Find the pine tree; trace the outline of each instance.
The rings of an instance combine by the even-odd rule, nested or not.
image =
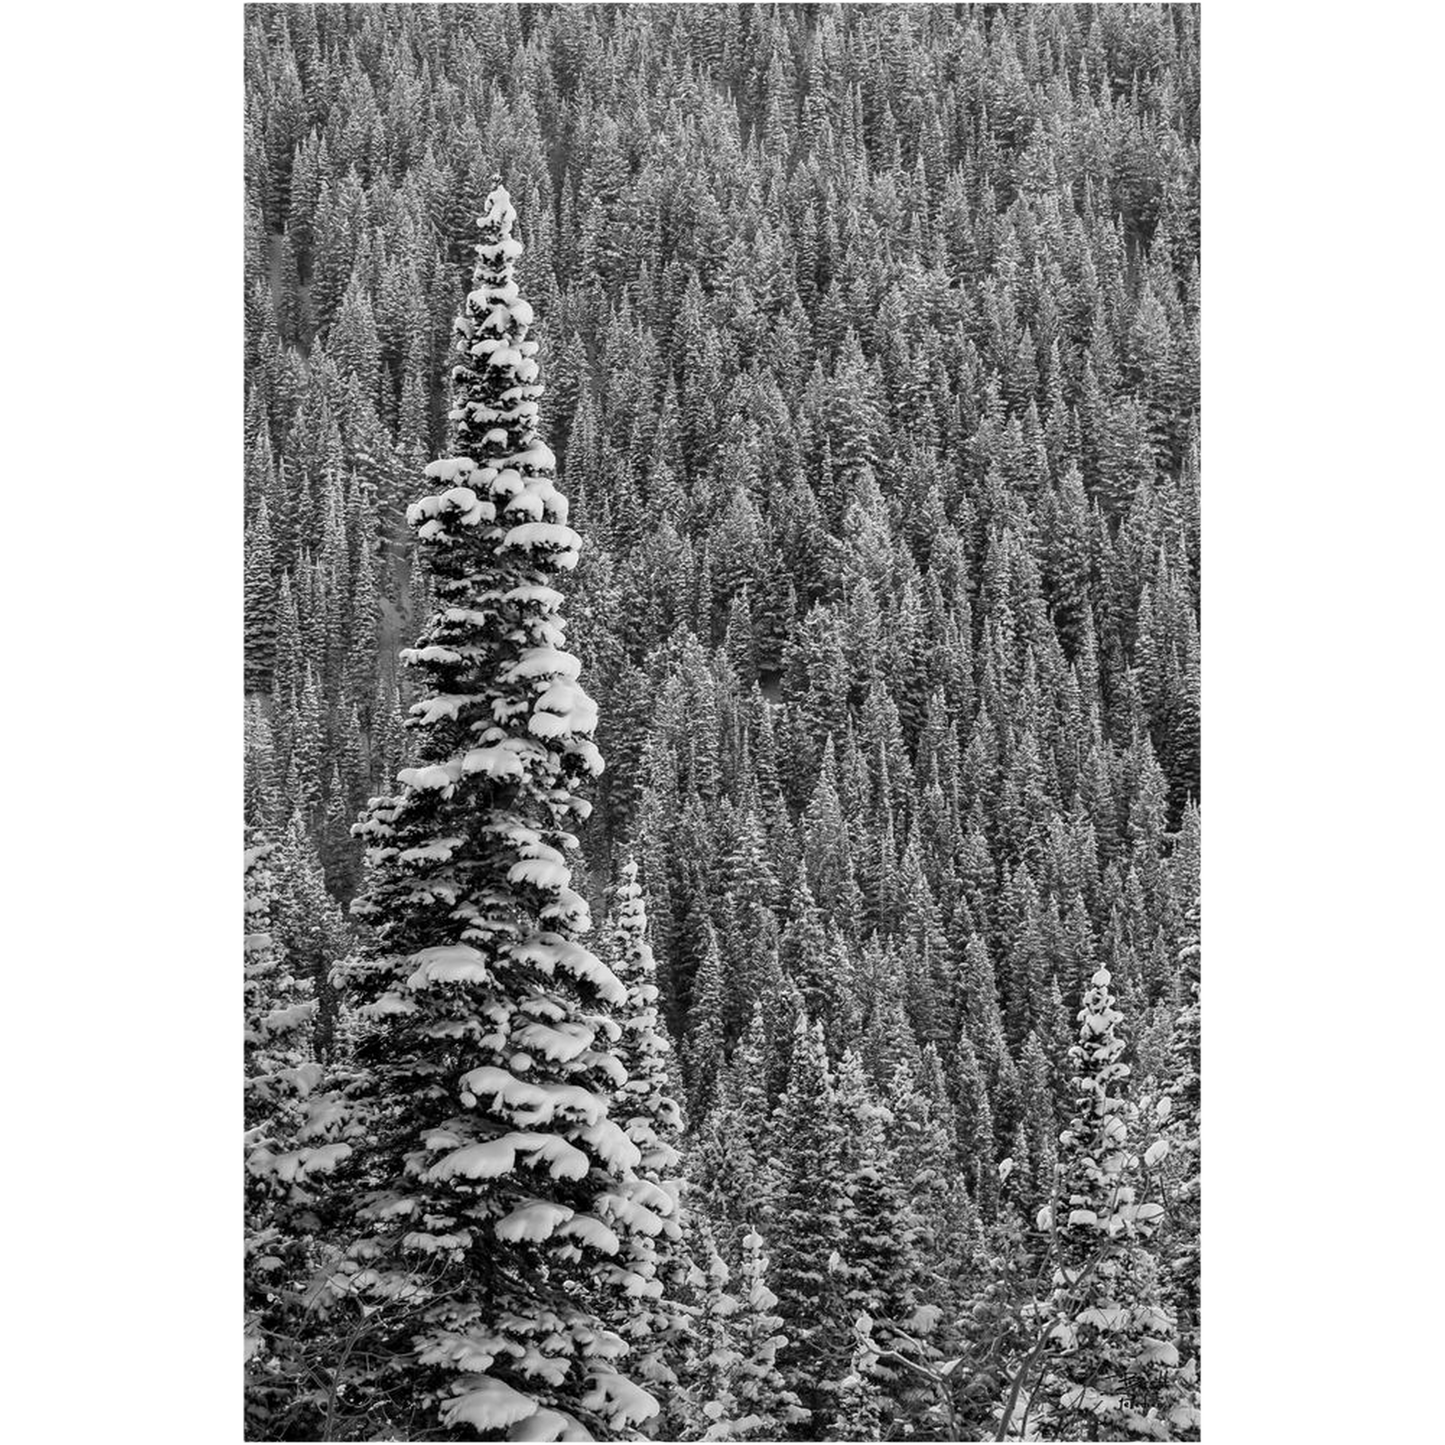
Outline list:
[[[646,938],[647,918],[635,861],[626,862],[616,894],[617,961],[613,971],[628,993],[620,1012],[622,1034],[615,1049],[628,1078],[619,1088],[611,1111],[640,1153],[636,1177],[662,1189],[673,1203],[657,1234],[637,1230],[626,1237],[624,1252],[604,1274],[635,1301],[624,1334],[631,1344],[636,1374],[666,1409],[678,1382],[671,1364],[688,1323],[679,1298],[684,1277],[680,1155],[683,1116],[672,1094],[671,1045],[659,1015],[654,956]]]
[[[424,679],[416,766],[400,772],[401,793],[375,802],[356,831],[367,840],[371,883],[354,911],[375,930],[369,957],[348,972],[350,998],[372,1025],[357,1046],[377,1138],[357,1176],[351,1290],[407,1306],[385,1336],[412,1407],[454,1432],[499,1430],[525,1420],[537,1432],[621,1431],[657,1413],[657,1402],[624,1373],[627,1344],[614,1327],[628,1312],[621,1289],[599,1285],[598,1269],[634,1232],[657,1233],[676,1207],[662,1187],[636,1174],[642,1153],[612,1115],[619,1027],[603,1010],[626,1004],[626,989],[579,940],[591,919],[569,876],[570,824],[590,810],[576,790],[601,772],[594,706],[578,683],[578,663],[566,652],[556,577],[575,566],[580,544],[552,478],[553,456],[538,437],[538,344],[526,339],[533,313],[516,286],[515,210],[499,183],[487,197],[472,289],[458,323],[453,416],[458,456],[431,464],[427,474],[446,489],[410,508],[439,606],[406,658]]]
[[[1029,1031],[1020,1060],[1020,1071],[1023,1094],[1023,1126],[1033,1171],[1032,1186],[1035,1199],[1046,1199],[1051,1197],[1058,1154],[1057,1133],[1048,1062],[1037,1033]]]
[[[1058,1202],[1041,1213],[1042,1221],[1057,1242],[1052,1291],[1047,1308],[1049,1342],[1039,1388],[1056,1430],[1118,1431],[1134,1438],[1186,1437],[1197,1427],[1198,1413],[1190,1372],[1181,1367],[1175,1319],[1164,1303],[1156,1260],[1147,1247],[1165,1213],[1160,1202],[1140,1198],[1141,1158],[1130,1149],[1130,1131],[1137,1113],[1128,1097],[1129,1066],[1121,1058],[1127,1047],[1107,968],[1094,974],[1080,1014],[1079,1038],[1070,1053],[1075,1114],[1061,1137]]]
[[[738,1301],[725,1289],[731,1272],[719,1253],[710,1232],[704,1224],[696,1231],[700,1262],[694,1261],[688,1276],[694,1299],[692,1346],[684,1369],[688,1397],[684,1439],[728,1438],[740,1411],[732,1388],[742,1358],[734,1341],[732,1322]]]
[[[841,1132],[835,1093],[820,1026],[800,1017],[797,1025],[787,1087],[776,1113],[778,1186],[768,1229],[775,1241],[776,1284],[780,1312],[790,1343],[780,1354],[784,1377],[808,1410],[817,1432],[826,1432],[834,1416],[836,1392],[848,1346],[845,1293],[840,1273],[844,1202],[840,1186]]]
[[[1158,1102],[1157,1113],[1167,1122],[1161,1136],[1168,1148],[1164,1187],[1172,1186],[1169,1223],[1164,1238],[1169,1251],[1166,1262],[1178,1317],[1180,1337],[1187,1350],[1198,1351],[1200,1299],[1200,951],[1198,909],[1191,910],[1179,960],[1183,1003],[1173,1024],[1171,1081],[1167,1094]]]
[[[723,963],[716,933],[710,921],[703,922],[703,953],[694,982],[689,1013],[690,1023],[686,1050],[689,1114],[695,1121],[704,1119],[716,1098],[724,1061],[723,1028]]]
[[[254,518],[245,531],[245,690],[249,693],[269,693],[275,664],[278,597],[269,514],[264,493],[258,500]]]
[[[911,1313],[917,1263],[913,1246],[919,1223],[897,1144],[902,1121],[874,1095],[860,1058],[849,1049],[840,1061],[837,1078],[837,1110],[844,1127],[842,1170],[844,1205],[839,1245],[844,1262],[842,1269],[850,1318],[861,1312],[898,1324]],[[898,1072],[907,1077],[906,1064]]]
[[[773,1313],[778,1301],[767,1284],[768,1262],[761,1235],[751,1228],[742,1239],[743,1254],[737,1296],[721,1292],[731,1273],[714,1251],[703,1288],[706,1292],[702,1313],[710,1328],[711,1345],[698,1382],[703,1386],[697,1410],[700,1433],[688,1437],[707,1440],[770,1441],[783,1438],[783,1431],[805,1424],[809,1415],[785,1381],[777,1363],[778,1351],[787,1345],[781,1318]]]
[[[353,1149],[351,1119],[326,1084],[310,1038],[317,1004],[307,980],[293,972],[291,960],[273,935],[275,882],[271,864],[274,845],[254,841],[245,852],[244,1092],[245,1226],[244,1230],[246,1402],[248,1422],[259,1438],[273,1438],[277,1419],[296,1411],[297,1381],[307,1368],[307,1346],[301,1339],[308,1279],[322,1253],[317,1240],[316,1187]]]

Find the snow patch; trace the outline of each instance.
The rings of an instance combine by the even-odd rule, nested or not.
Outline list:
[[[539,1242],[549,1238],[559,1225],[564,1224],[573,1217],[574,1211],[567,1206],[544,1200],[534,1199],[520,1207],[495,1224],[494,1231],[499,1240],[511,1242]]]
[[[534,1415],[539,1407],[536,1400],[515,1390],[504,1382],[482,1374],[469,1380],[467,1392],[444,1406],[442,1413],[444,1424],[451,1425],[466,1424],[483,1433],[504,1428]]]

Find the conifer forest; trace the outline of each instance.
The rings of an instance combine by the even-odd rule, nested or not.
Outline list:
[[[1187,1440],[1200,1438],[1199,8],[1185,4],[253,4],[244,10],[245,1433],[250,1440],[776,1441]]]

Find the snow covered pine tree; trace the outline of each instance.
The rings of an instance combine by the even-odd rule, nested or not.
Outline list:
[[[688,1267],[683,1243],[679,1141],[683,1130],[683,1114],[673,1095],[671,1073],[672,1047],[659,1015],[655,960],[647,938],[647,915],[635,861],[624,864],[606,956],[628,995],[618,1015],[623,1033],[615,1048],[627,1072],[627,1082],[617,1092],[610,1112],[640,1152],[637,1177],[662,1188],[675,1203],[660,1231],[632,1230],[622,1241],[622,1247],[603,1275],[631,1300],[630,1316],[622,1332],[631,1344],[630,1369],[662,1405],[661,1418],[652,1423],[665,1427],[679,1381],[668,1359],[676,1356],[689,1324],[682,1300]]]
[[[592,926],[586,901],[571,887],[569,823],[591,811],[575,790],[601,773],[594,705],[578,683],[579,662],[565,650],[556,575],[575,566],[580,545],[553,479],[554,456],[538,438],[538,343],[526,340],[533,313],[516,286],[515,210],[499,179],[485,202],[473,289],[456,324],[458,363],[453,372],[456,455],[426,468],[440,491],[413,504],[407,514],[427,557],[436,606],[417,646],[402,654],[425,680],[411,716],[418,765],[401,770],[397,797],[374,800],[356,831],[368,841],[369,882],[354,911],[377,929],[371,958],[347,969],[347,990],[370,1027],[358,1045],[375,1126],[359,1188],[349,1287],[395,1324],[381,1347],[391,1351],[391,1369],[371,1368],[357,1388],[386,1392],[372,1419],[424,1410],[427,1438],[498,1438],[546,1441],[621,1436],[656,1413],[656,1401],[625,1373],[627,1298],[602,1269],[634,1231],[656,1236],[676,1208],[671,1194],[638,1172],[642,1154],[609,1112],[626,1080],[612,1010],[627,1003],[624,985],[577,940]]]
[[[1112,992],[1110,971],[1099,968],[1084,994],[1078,1043],[1069,1051],[1075,1114],[1060,1138],[1059,1218],[1046,1206],[1038,1222],[1055,1234],[1058,1250],[1048,1311],[1053,1317],[1039,1390],[1040,1429],[1056,1431],[1059,1438],[1148,1439],[1194,1438],[1199,1422],[1193,1361],[1181,1367],[1175,1319],[1163,1301],[1156,1259],[1145,1246],[1166,1214],[1161,1203],[1138,1197],[1145,1178],[1128,1136],[1138,1113],[1128,1096],[1123,1017]],[[1142,1157],[1150,1166],[1163,1156],[1165,1145],[1156,1142]]]
[[[275,880],[271,865],[272,844],[253,841],[245,853],[244,1089],[246,1414],[248,1438],[273,1438],[279,1415],[298,1402],[297,1381],[309,1375],[301,1326],[306,1314],[306,1295],[319,1253],[316,1201],[329,1173],[352,1152],[345,1109],[323,1085],[325,1074],[313,1047],[317,1003],[306,979],[296,977],[295,959],[279,949],[274,934]]]
[[[787,1344],[780,1317],[773,1313],[778,1300],[767,1284],[768,1263],[761,1236],[751,1227],[742,1239],[741,1289],[735,1294],[726,1290],[732,1273],[720,1256],[705,1222],[691,1232],[707,1267],[694,1264],[691,1273],[696,1304],[696,1324],[687,1371],[691,1406],[680,1439],[718,1441],[773,1441],[808,1419],[808,1412],[788,1387],[777,1361],[778,1350]]]

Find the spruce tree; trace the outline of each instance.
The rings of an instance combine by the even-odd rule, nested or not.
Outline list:
[[[771,1105],[770,1080],[775,1071],[761,1001],[754,1004],[751,1020],[725,1072],[718,1100],[701,1127],[693,1131],[688,1167],[689,1195],[698,1201],[729,1259],[741,1259],[741,1238],[746,1231],[769,1214],[771,1203],[769,1112]]]
[[[708,1226],[700,1223],[694,1243],[697,1258],[690,1268],[689,1281],[693,1297],[693,1328],[684,1373],[687,1395],[685,1426],[682,1437],[689,1440],[727,1438],[739,1413],[733,1388],[741,1358],[733,1336],[732,1318],[738,1303],[726,1288],[731,1272],[719,1253]]]
[[[1129,1065],[1122,1060],[1127,1045],[1107,968],[1094,974],[1081,1011],[1078,1041],[1070,1051],[1074,1115],[1060,1139],[1060,1180],[1057,1201],[1040,1214],[1054,1241],[1053,1290],[1047,1305],[1049,1347],[1038,1392],[1054,1428],[1067,1436],[1082,1428],[1094,1439],[1103,1431],[1134,1438],[1188,1437],[1199,1421],[1191,1373],[1181,1366],[1175,1317],[1165,1304],[1157,1261],[1147,1246],[1166,1213],[1159,1202],[1141,1196],[1145,1179],[1129,1138],[1138,1114],[1128,1096]]]
[[[872,1319],[865,1313],[858,1318],[859,1332],[853,1350],[850,1369],[840,1382],[838,1411],[834,1429],[835,1438],[841,1441],[877,1441],[885,1438],[886,1420],[884,1393],[878,1374],[879,1354],[871,1336]]]
[[[1200,1207],[1201,1201],[1200,1088],[1200,948],[1198,912],[1194,908],[1186,921],[1186,935],[1179,949],[1180,980],[1183,1003],[1173,1023],[1171,1084],[1157,1107],[1157,1116],[1166,1122],[1162,1136],[1168,1150],[1164,1188],[1171,1188],[1170,1217],[1164,1237],[1168,1253],[1166,1259],[1183,1343],[1197,1350],[1200,1302]]]
[[[278,598],[270,521],[266,500],[263,494],[259,499],[253,520],[247,527],[245,541],[245,689],[248,694],[270,692],[276,652],[277,606]]]
[[[784,1376],[823,1433],[833,1420],[838,1382],[842,1377],[848,1344],[842,1264],[844,1201],[839,1181],[842,1134],[831,1070],[828,1065],[821,1027],[801,1016],[796,1027],[788,1085],[776,1112],[778,1185],[768,1229],[775,1241],[776,1289],[789,1343],[781,1356]]]
[[[401,793],[375,801],[356,831],[368,842],[369,887],[353,910],[374,929],[368,958],[348,971],[349,996],[370,1027],[356,1045],[376,1137],[356,1176],[350,1289],[404,1307],[379,1329],[394,1361],[373,1384],[404,1389],[409,1408],[452,1436],[522,1427],[535,1439],[622,1432],[657,1413],[657,1402],[626,1374],[625,1293],[599,1274],[633,1233],[658,1234],[677,1206],[663,1187],[637,1175],[642,1153],[610,1111],[624,1071],[615,1051],[622,1027],[606,1011],[626,1005],[627,989],[580,941],[590,925],[587,903],[571,886],[572,827],[590,811],[578,790],[600,773],[595,707],[578,682],[579,663],[566,650],[558,578],[576,565],[580,543],[553,480],[553,456],[537,435],[540,387],[530,307],[517,291],[515,210],[499,182],[486,199],[472,288],[457,324],[452,417],[457,454],[426,468],[441,490],[409,508],[438,606],[405,659],[420,675],[415,766],[400,771]]]
[[[844,1206],[839,1248],[845,1262],[839,1274],[845,1279],[848,1308],[899,1324],[909,1312],[916,1271],[913,1242],[918,1226],[908,1181],[903,1175],[896,1145],[900,1120],[874,1094],[860,1059],[849,1049],[840,1061],[837,1077],[837,1108],[844,1130],[841,1164]]]
[[[638,1229],[626,1235],[622,1251],[602,1277],[620,1286],[632,1303],[624,1334],[632,1346],[635,1373],[666,1409],[678,1383],[672,1364],[688,1324],[680,1299],[684,1277],[680,1152],[683,1115],[673,1096],[672,1049],[659,1015],[654,956],[647,940],[647,917],[635,861],[626,862],[616,894],[616,975],[628,993],[619,1015],[622,1033],[615,1049],[628,1078],[618,1089],[611,1111],[640,1153],[636,1177],[664,1190],[674,1205],[656,1234]]]
[[[809,1414],[786,1384],[777,1362],[778,1351],[787,1344],[780,1317],[773,1312],[778,1302],[767,1283],[768,1265],[761,1234],[750,1228],[742,1240],[743,1255],[736,1294],[726,1291],[732,1272],[718,1255],[709,1235],[705,1237],[710,1259],[706,1271],[694,1268],[694,1287],[700,1292],[699,1333],[702,1346],[692,1364],[692,1426],[687,1437],[711,1441],[771,1441],[783,1438],[783,1431],[806,1423]]]
[[[344,918],[327,891],[325,873],[315,837],[299,807],[293,807],[271,859],[273,879],[272,930],[293,971],[307,980],[318,1005],[312,1020],[313,1046],[323,1058],[331,1052],[337,1013],[337,1000],[332,981],[333,968],[349,950]]]
[[[1020,1061],[1020,1070],[1023,1095],[1023,1127],[1025,1131],[1033,1174],[1032,1184],[1035,1197],[1042,1200],[1051,1197],[1058,1152],[1056,1125],[1047,1057],[1036,1033],[1030,1030]]]
[[[767,1441],[779,1438],[784,1430],[802,1425],[809,1417],[795,1393],[787,1387],[778,1363],[778,1353],[788,1344],[781,1317],[774,1313],[779,1301],[768,1285],[769,1262],[762,1237],[755,1227],[745,1234],[742,1241],[743,1254],[740,1275],[740,1309],[735,1318],[734,1335],[741,1356],[733,1392],[745,1424],[745,1431],[733,1438]]]
[[[280,1419],[294,1419],[311,1347],[302,1337],[308,1305],[308,1283],[324,1253],[319,1231],[317,1186],[352,1152],[352,1119],[327,1085],[310,1036],[317,1004],[307,978],[298,976],[274,934],[275,880],[272,865],[273,845],[253,840],[245,853],[245,926],[243,1006],[245,1207],[244,1226],[246,1405],[249,1431],[259,1438],[279,1438]]]
[[[710,921],[705,919],[702,927],[703,953],[693,984],[686,1051],[689,1116],[699,1122],[706,1117],[717,1096],[724,1061],[722,1008],[724,991],[723,962],[716,933]]]

